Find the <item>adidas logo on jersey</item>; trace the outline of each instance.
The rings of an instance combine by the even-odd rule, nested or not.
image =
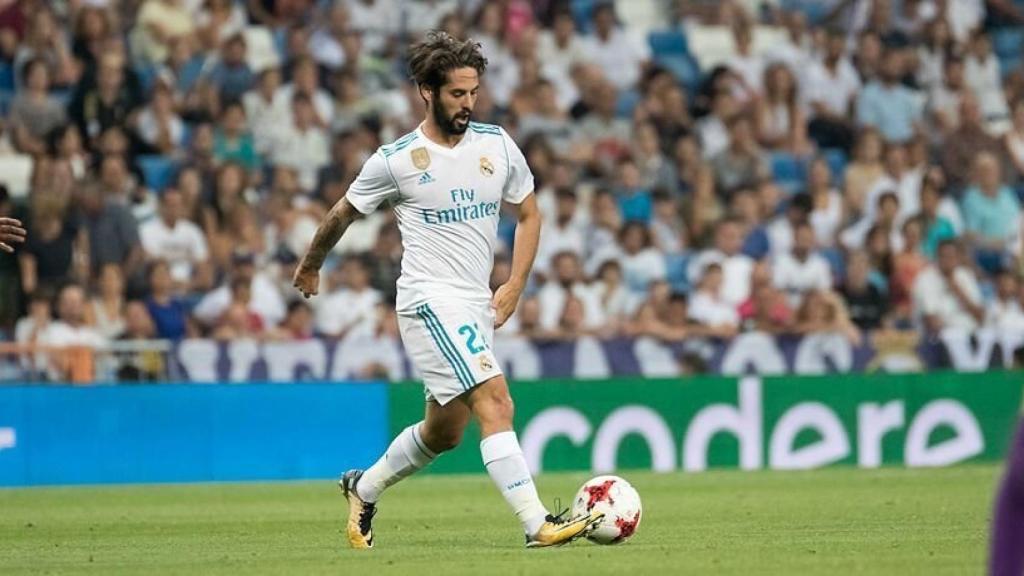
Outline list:
[[[424,172],[418,181],[419,185],[435,182],[435,179],[431,176],[429,172]]]

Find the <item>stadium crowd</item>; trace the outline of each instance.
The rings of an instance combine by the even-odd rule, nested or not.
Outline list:
[[[357,222],[333,252],[322,296],[306,302],[291,287],[292,272],[326,210],[342,195],[370,153],[415,128],[424,106],[404,71],[403,48],[429,28],[479,40],[490,62],[473,119],[503,126],[521,146],[535,175],[537,194],[546,220],[531,287],[505,331],[543,340],[640,334],[671,341],[697,336],[727,339],[746,329],[780,333],[840,332],[856,344],[871,330],[1024,329],[1024,295],[1020,198],[1024,187],[1024,18],[1011,1],[952,0],[710,1],[419,0],[0,0],[0,214],[22,217],[30,239],[15,255],[0,255],[0,326],[8,340],[60,346],[126,339],[343,337],[356,331],[395,332],[393,302],[402,253],[394,217],[385,210]],[[493,285],[507,276],[515,219],[502,219]]]

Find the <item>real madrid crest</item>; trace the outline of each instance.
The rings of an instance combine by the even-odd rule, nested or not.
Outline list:
[[[494,166],[486,156],[481,156],[479,162],[479,167],[482,174],[486,176],[491,176],[494,172]]]
[[[493,369],[493,365],[490,359],[487,355],[480,355],[479,358],[479,364],[481,371],[485,372],[489,372]]]
[[[431,162],[431,160],[428,151],[425,147],[422,147],[411,150],[411,158],[414,165],[417,169],[424,170],[428,168]]]

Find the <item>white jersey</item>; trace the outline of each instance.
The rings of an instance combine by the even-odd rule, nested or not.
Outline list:
[[[362,213],[369,214],[385,201],[393,205],[404,246],[400,277],[397,283],[397,312],[411,314],[420,305],[437,298],[455,299],[470,304],[485,304],[491,300],[489,284],[502,200],[519,205],[533,190],[533,177],[522,153],[508,134],[500,126],[472,122],[456,146],[449,148],[428,140],[420,127],[389,145],[381,146],[367,161],[346,194],[349,203]]]

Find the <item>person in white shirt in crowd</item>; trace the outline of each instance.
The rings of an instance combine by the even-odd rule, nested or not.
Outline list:
[[[994,297],[986,307],[984,326],[1003,332],[1018,333],[1024,332],[1024,309],[1021,305],[1021,297],[1024,293],[1021,289],[1020,283],[1017,277],[1012,271],[1004,270],[996,276]]]
[[[732,33],[735,49],[735,54],[725,62],[725,66],[736,73],[741,81],[740,92],[734,95],[743,102],[747,102],[763,92],[763,76],[765,65],[764,58],[753,52],[753,31],[750,24],[745,21],[738,21],[732,27]]]
[[[537,298],[540,308],[539,326],[545,330],[551,330],[558,326],[570,298],[578,298],[583,305],[583,326],[589,329],[598,329],[606,324],[601,304],[596,292],[584,282],[580,259],[574,252],[564,251],[553,255],[551,266],[551,276],[538,291]]]
[[[901,212],[899,198],[894,190],[884,192],[877,198],[876,207],[870,214],[864,216],[840,234],[840,243],[848,250],[856,250],[865,247],[869,232],[876,227],[888,233],[890,247],[897,252],[902,251],[904,241],[902,233],[902,224],[904,219],[899,216]]]
[[[189,286],[193,279],[196,266],[205,264],[210,258],[208,246],[202,230],[193,222],[185,218],[183,197],[180,191],[175,188],[168,188],[163,192],[160,202],[159,217],[149,219],[139,227],[139,234],[142,247],[148,258],[163,260],[168,263],[174,282],[180,286]]]
[[[918,275],[914,283],[913,292],[914,312],[926,332],[937,333],[945,329],[973,331],[981,324],[985,317],[981,291],[974,273],[969,267],[962,265],[962,258],[958,244],[953,240],[947,240],[940,243],[935,264],[928,267]]]
[[[614,332],[620,329],[639,305],[642,299],[632,294],[625,285],[621,266],[618,261],[612,259],[604,262],[598,269],[595,280],[590,285],[591,292],[599,304],[604,318],[604,326],[610,331]]]
[[[562,252],[568,251],[582,258],[586,248],[585,236],[586,232],[585,222],[580,214],[576,192],[571,188],[559,188],[553,192],[556,199],[554,213],[550,215],[541,230],[540,242],[534,270],[541,274],[547,274],[550,270],[554,256]]]
[[[813,207],[808,217],[811,225],[814,229],[818,247],[827,248],[832,247],[835,243],[836,237],[844,219],[843,200],[841,193],[832,186],[832,174],[827,161],[823,158],[819,157],[813,160],[808,170],[807,192],[811,197]]]
[[[183,140],[185,126],[183,121],[176,113],[171,89],[160,80],[154,87],[150,104],[142,109],[138,116],[136,131],[141,140],[162,154],[170,155],[178,150]]]
[[[69,284],[60,291],[56,304],[57,316],[56,321],[50,323],[38,337],[37,344],[54,349],[50,355],[51,363],[50,376],[66,377],[72,369],[71,364],[74,360],[74,354],[70,351],[60,349],[75,348],[100,349],[107,345],[108,340],[94,328],[86,324],[86,295],[83,288],[75,284]]]
[[[664,254],[673,254],[682,252],[686,245],[686,231],[683,221],[680,217],[679,204],[671,195],[662,190],[655,190],[652,195],[653,205],[652,219],[650,223],[650,228],[654,246]]]
[[[334,114],[334,101],[330,94],[320,86],[319,69],[315,60],[307,56],[299,56],[294,61],[292,68],[292,75],[291,82],[277,89],[275,98],[280,99],[280,105],[285,110],[293,110],[293,105],[296,95],[304,95],[313,106],[313,124],[322,128],[329,126]]]
[[[751,285],[751,275],[755,262],[748,256],[741,252],[743,240],[743,224],[735,219],[726,218],[720,221],[715,228],[714,248],[703,251],[693,259],[688,268],[688,275],[691,285],[696,285],[703,276],[705,267],[716,263],[722,267],[724,282],[721,297],[726,304],[736,307],[749,298]]]
[[[342,38],[349,31],[349,13],[344,3],[337,2],[333,4],[327,12],[327,21],[310,36],[309,43],[309,51],[313,58],[320,64],[332,70],[337,70],[346,64],[346,54],[344,50]]]
[[[852,149],[854,137],[854,127],[850,119],[851,110],[861,86],[859,76],[847,57],[845,57],[846,46],[845,37],[840,30],[831,30],[826,43],[824,56],[820,61],[810,64],[804,75],[803,91],[805,103],[809,109],[807,114],[810,119],[808,126],[808,135],[823,148],[837,147],[848,151]]]
[[[585,52],[588,59],[602,68],[607,79],[619,90],[634,88],[650,58],[650,50],[647,42],[640,38],[634,38],[626,31],[617,25],[614,3],[597,3],[592,13],[593,31],[591,35],[585,38]]]
[[[739,327],[740,318],[736,307],[726,302],[722,298],[724,276],[722,266],[716,263],[712,263],[707,266],[700,281],[689,300],[688,313],[689,319],[709,327],[727,328],[735,330]]]
[[[696,128],[704,159],[711,159],[729,148],[730,140],[728,125],[737,113],[739,109],[735,96],[729,90],[719,89],[711,96],[711,106],[710,113],[701,118],[697,121]]]
[[[948,22],[942,18],[935,18],[926,25],[924,32],[923,44],[918,48],[917,58],[918,64],[916,74],[918,83],[926,90],[930,90],[942,85],[946,59],[953,45]]]
[[[315,323],[316,333],[329,338],[344,338],[355,330],[367,330],[372,332],[376,325],[377,312],[375,307],[382,302],[382,294],[370,285],[369,270],[365,261],[358,257],[349,257],[343,261],[339,268],[332,274],[340,282],[335,290],[330,291],[321,298],[314,301]]]
[[[774,286],[786,294],[792,307],[797,309],[805,293],[811,290],[828,290],[832,288],[832,275],[830,266],[826,259],[816,252],[815,232],[810,223],[805,222],[796,225],[794,232],[794,242],[791,251],[776,254],[772,264]]]
[[[247,309],[260,317],[263,326],[276,326],[287,315],[286,304],[273,278],[266,272],[257,270],[255,255],[240,248],[234,252],[231,259],[232,269],[229,278],[217,288],[205,295],[193,310],[193,314],[198,321],[208,327],[213,326],[224,314],[232,304],[232,283],[239,279],[250,283],[250,297]]]
[[[401,21],[396,3],[392,0],[344,0],[344,4],[348,10],[350,27],[361,32],[366,49],[372,53],[381,53],[386,49],[390,37],[398,33]]]
[[[879,205],[879,197],[885,193],[896,192],[900,208],[899,214],[900,218],[905,218],[913,215],[920,211],[920,192],[922,177],[921,173],[913,169],[909,162],[907,146],[902,144],[888,143],[883,156],[884,174],[868,190],[864,200],[863,213],[872,218]]]
[[[619,245],[620,249],[617,260],[621,263],[627,286],[634,291],[645,291],[651,282],[667,279],[667,271],[664,255],[653,245],[650,231],[646,224],[636,221],[626,222],[619,233]]]
[[[554,85],[559,103],[563,108],[567,108],[578,99],[579,94],[571,80],[571,71],[576,64],[587,60],[586,43],[577,33],[572,13],[568,10],[560,10],[554,15],[551,30],[540,31],[537,49],[537,60],[542,63],[541,74]]]
[[[767,231],[771,254],[782,254],[790,251],[793,245],[796,227],[808,222],[814,206],[813,199],[808,193],[800,192],[790,197],[783,213],[776,217],[768,224]]]
[[[929,93],[928,106],[928,111],[933,120],[942,131],[941,136],[946,138],[960,126],[960,110],[964,92],[967,87],[965,75],[965,65],[962,57],[957,54],[951,54],[944,62],[942,81],[934,86]]]
[[[273,67],[262,70],[257,77],[255,86],[243,95],[242,102],[257,152],[261,154],[269,154],[278,140],[283,129],[291,122],[289,102],[278,96],[278,91],[281,86],[281,73],[279,68]]]
[[[1008,108],[1002,85],[1002,78],[998,59],[992,50],[991,43],[987,33],[980,29],[974,31],[968,44],[964,73],[967,85],[971,90],[977,99],[986,125],[990,128],[1002,125],[1008,118]]]
[[[292,99],[293,124],[283,131],[273,148],[271,156],[272,163],[292,167],[298,172],[300,185],[308,193],[316,188],[318,172],[330,162],[330,143],[327,131],[316,122],[316,115],[309,98],[302,94],[296,94]]]

